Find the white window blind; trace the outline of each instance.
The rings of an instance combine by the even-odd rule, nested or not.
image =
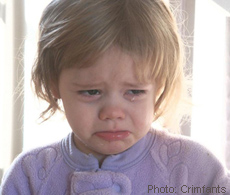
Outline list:
[[[193,94],[194,106],[192,118],[191,135],[193,138],[207,147],[225,164],[227,164],[226,155],[230,148],[226,148],[227,139],[226,141],[227,134],[230,130],[227,126],[227,113],[226,109],[227,105],[227,97],[226,76],[227,66],[226,62],[227,56],[227,52],[226,41],[229,40],[229,34],[226,33],[227,27],[227,16],[230,14],[216,4],[211,0],[203,0],[201,1],[196,1],[195,33],[194,48],[193,80]]]
[[[0,0],[0,42],[1,40],[0,49],[0,63],[1,67],[0,76],[1,80],[0,85],[0,94],[1,92],[0,107],[1,105],[0,114],[0,169],[5,170],[16,156],[22,151],[23,117],[23,103],[24,101],[23,90],[24,65],[22,56],[24,52],[24,45],[23,45],[25,33],[24,28],[24,0],[16,0],[18,1],[10,0],[4,1]]]
[[[32,148],[48,144],[55,141],[59,140],[66,136],[70,131],[69,127],[67,123],[63,114],[58,112],[54,116],[44,123],[40,123],[42,120],[38,120],[40,113],[45,110],[47,106],[46,102],[37,99],[35,95],[32,91],[30,84],[31,76],[31,69],[33,65],[36,54],[37,47],[37,43],[38,27],[40,19],[42,12],[51,0],[41,0],[37,1],[25,0],[25,14],[27,30],[27,34],[25,44],[25,95],[24,118],[24,125],[23,150],[28,150]]]

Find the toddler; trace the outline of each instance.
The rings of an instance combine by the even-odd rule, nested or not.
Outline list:
[[[164,126],[171,130],[175,123],[179,121],[180,111],[186,92],[185,79],[183,71],[183,45],[178,32],[175,20],[170,10],[163,0],[53,0],[44,11],[40,23],[40,33],[37,59],[32,72],[32,78],[37,96],[49,102],[49,107],[41,114],[45,121],[63,107],[67,119],[72,131],[68,136],[59,142],[24,153],[19,155],[3,178],[2,185],[0,190],[2,195],[27,195],[31,194],[56,195],[78,194],[83,195],[100,195],[121,194],[125,195],[158,194],[230,194],[230,176],[218,160],[206,149],[188,138],[170,133],[165,130],[157,130],[151,127],[152,121],[160,121]]]

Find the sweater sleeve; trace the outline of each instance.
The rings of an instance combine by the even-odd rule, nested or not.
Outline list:
[[[201,187],[204,192],[208,194],[210,193],[219,194],[226,194],[230,195],[230,175],[228,171],[224,166],[217,158],[214,154],[203,146],[197,143],[189,142],[189,140],[186,148],[190,147],[192,149],[191,152],[191,160],[192,164],[190,164],[190,165],[192,169],[190,170],[195,170],[191,174],[191,179],[196,185]],[[192,146],[193,143],[193,148]]]
[[[39,148],[31,151],[20,155],[16,158],[10,168],[4,176],[2,182],[0,190],[0,195],[11,195],[15,194],[19,195],[34,194],[38,194],[42,191],[42,186],[47,183],[47,179],[50,177],[52,170],[54,166],[58,160],[58,149],[52,146],[48,146],[43,148]]]
[[[24,174],[22,169],[21,162],[22,158],[18,157],[11,166],[9,170],[7,171],[2,180],[2,182],[0,188],[0,194],[3,195],[12,195],[17,194],[19,195],[32,194],[30,190],[29,181],[25,174]]]
[[[200,144],[194,141],[187,137],[168,134],[164,132],[158,132],[157,143],[152,151],[152,156],[158,167],[164,180],[167,181],[169,186],[174,186],[177,191],[177,194],[225,194],[230,195],[230,174],[220,161],[206,148]]]
[[[230,172],[226,170],[222,169],[217,173],[212,185],[212,190],[219,193],[219,192],[223,194],[230,195]]]
[[[182,184],[181,189],[180,187],[181,192],[192,193],[211,194],[226,194],[230,195],[230,175],[229,173],[222,163],[218,160],[214,154],[206,148],[198,143],[191,140],[185,140],[181,142],[181,152],[183,157],[181,157],[184,167],[186,167],[188,172],[188,176],[186,184]],[[171,176],[171,181],[177,178],[172,178],[177,175],[176,170],[178,169],[174,169]]]

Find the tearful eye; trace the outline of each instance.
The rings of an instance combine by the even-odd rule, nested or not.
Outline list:
[[[126,93],[129,95],[140,95],[145,93],[145,90],[130,90]]]
[[[145,97],[144,95],[146,94],[146,90],[132,89],[134,90],[128,90],[125,94],[126,99],[130,100],[131,102],[143,99]]]
[[[79,94],[87,96],[91,96],[100,95],[100,91],[95,89],[91,90],[83,90],[78,92]]]

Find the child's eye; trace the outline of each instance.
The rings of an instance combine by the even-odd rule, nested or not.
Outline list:
[[[145,97],[142,95],[146,94],[146,90],[143,90],[135,89],[133,90],[128,90],[125,94],[126,99],[130,100],[131,101],[140,100]]]
[[[79,94],[87,96],[91,96],[100,95],[100,91],[95,89],[91,90],[83,90],[78,92]]]
[[[145,94],[145,90],[132,89],[132,90],[127,91],[127,94],[130,95],[137,96],[143,94]]]
[[[138,95],[145,94],[145,90],[130,90],[126,93],[129,95]]]

